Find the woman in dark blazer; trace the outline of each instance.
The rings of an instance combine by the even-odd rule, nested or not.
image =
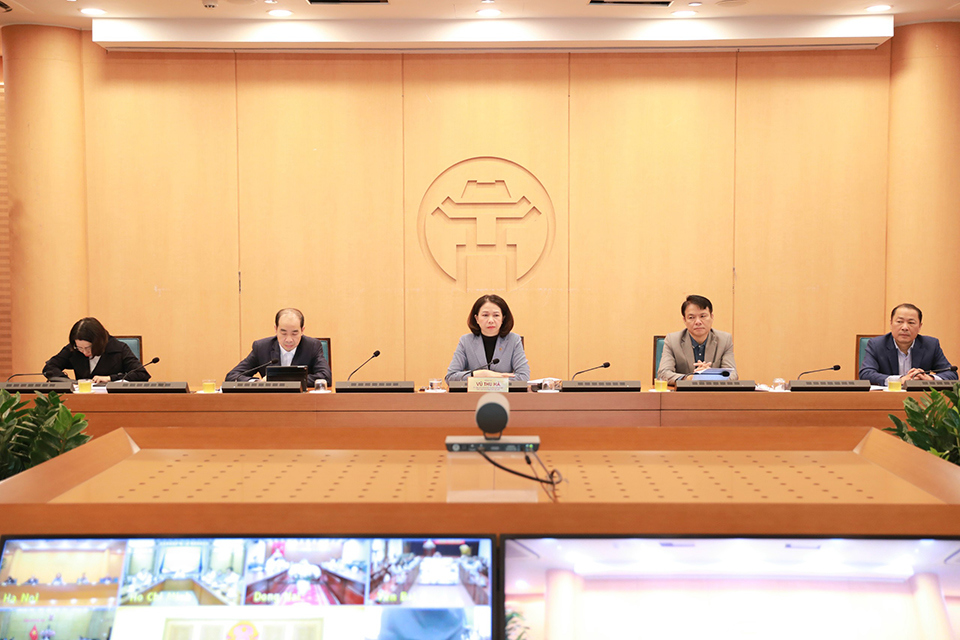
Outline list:
[[[103,383],[125,379],[129,381],[145,381],[150,379],[150,375],[127,345],[112,337],[98,320],[88,316],[74,324],[69,335],[69,343],[61,349],[59,353],[48,360],[43,369],[43,373],[47,379],[70,379],[63,370],[72,368],[77,380],[90,379],[95,383]]]
[[[514,318],[506,302],[498,295],[483,295],[475,302],[468,318],[468,328],[472,332],[461,337],[446,375],[446,382],[464,380],[470,376],[483,377],[500,377],[526,381],[530,380],[530,371],[520,336],[511,332],[514,325]],[[487,366],[493,359],[498,359],[499,363]]]

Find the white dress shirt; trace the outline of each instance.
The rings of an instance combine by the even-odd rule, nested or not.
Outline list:
[[[916,341],[913,341],[905,354],[897,345],[896,349],[898,357],[899,375],[894,375],[888,376],[887,380],[888,384],[890,380],[897,380],[908,373],[913,368],[912,363],[912,351]],[[939,380],[942,378],[938,375],[931,375],[935,380]]]

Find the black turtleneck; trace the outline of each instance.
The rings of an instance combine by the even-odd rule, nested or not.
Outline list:
[[[498,335],[488,336],[481,334],[484,346],[486,358],[486,362],[489,363],[494,357],[495,350],[497,341],[499,336]]]

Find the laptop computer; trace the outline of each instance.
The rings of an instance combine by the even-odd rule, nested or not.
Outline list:
[[[307,365],[292,365],[288,366],[278,365],[275,365],[266,367],[266,381],[293,381],[301,383],[301,390],[306,390],[306,386],[308,371]]]

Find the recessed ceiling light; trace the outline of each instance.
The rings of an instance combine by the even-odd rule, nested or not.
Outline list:
[[[892,8],[891,5],[874,5],[867,8],[866,11],[871,12],[881,12],[890,10]]]
[[[265,3],[270,4],[274,4],[278,3],[279,0],[264,0]]]
[[[490,4],[494,3],[494,0],[481,0],[481,4]]]
[[[496,17],[501,14],[501,10],[490,8],[482,9],[477,11],[478,16],[487,18],[490,17]]]
[[[276,17],[288,17],[294,14],[291,10],[278,9],[274,9],[276,10],[271,10],[267,12],[270,15]]]
[[[672,13],[673,17],[684,18],[691,17],[696,15],[697,13],[696,11],[688,10],[680,10]]]
[[[81,13],[92,16],[97,16],[106,14],[105,10],[94,8],[85,8],[80,10]]]
[[[701,5],[704,3],[700,2],[690,2],[689,1],[688,6],[695,7],[703,6]]]

